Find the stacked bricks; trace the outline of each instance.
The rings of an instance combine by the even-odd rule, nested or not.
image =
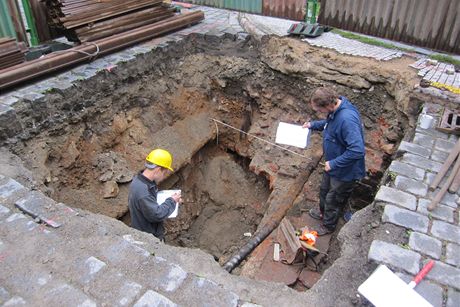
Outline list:
[[[375,199],[375,203],[384,206],[382,219],[383,223],[389,223],[405,228],[409,236],[408,243],[400,246],[392,243],[374,240],[371,245],[368,256],[369,260],[388,265],[392,269],[399,272],[400,277],[407,282],[418,272],[429,259],[435,260],[435,266],[415,290],[434,306],[444,306],[449,307],[458,306],[460,295],[460,258],[459,191],[455,194],[447,193],[436,208],[430,212],[427,207],[439,189],[433,192],[429,191],[428,187],[457,141],[459,137],[439,132],[433,128],[423,129],[417,126],[414,137],[411,142],[402,141],[398,149],[402,156],[397,160],[393,161],[388,170],[389,184],[380,187]],[[439,107],[434,105],[426,105],[425,109],[439,121]],[[445,178],[440,185],[444,184]]]

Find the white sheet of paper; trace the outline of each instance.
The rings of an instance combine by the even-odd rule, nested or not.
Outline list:
[[[408,306],[427,307],[433,306],[407,284],[403,281],[384,265],[380,265],[370,276],[365,282],[358,287],[358,292],[364,296],[373,304],[378,307],[406,307]]]
[[[308,144],[308,137],[311,129],[304,128],[300,125],[296,125],[283,122],[280,122],[277,129],[276,137],[275,142],[279,144],[289,145],[301,148],[306,148]]]
[[[175,193],[179,193],[182,191],[180,190],[162,190],[157,193],[157,202],[159,205],[163,204],[165,200],[169,197],[170,197]],[[176,203],[175,206],[175,210],[167,217],[169,218],[173,218],[177,217],[178,213],[179,207]]]

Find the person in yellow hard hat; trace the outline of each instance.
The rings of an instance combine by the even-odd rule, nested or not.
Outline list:
[[[172,155],[167,151],[163,149],[155,149],[149,153],[145,160],[145,169],[137,174],[134,178],[130,186],[128,200],[129,209],[131,220],[131,226],[136,229],[150,233],[164,242],[164,230],[163,221],[174,211],[176,204],[179,205],[182,201],[180,193],[175,193],[161,204],[157,204],[158,183],[167,177],[168,173],[173,171],[172,166]]]

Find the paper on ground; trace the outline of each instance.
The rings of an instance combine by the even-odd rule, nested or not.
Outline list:
[[[359,286],[358,291],[377,307],[406,307],[410,306],[425,307],[433,306],[429,303],[413,289],[403,281],[384,265],[380,265],[363,284]]]
[[[157,202],[159,205],[163,204],[165,200],[169,197],[170,197],[175,193],[179,193],[182,191],[180,190],[161,190],[163,191],[159,191],[157,195]],[[168,218],[172,218],[177,217],[178,213],[179,206],[176,204],[175,203],[175,208],[173,212],[168,216]]]
[[[306,148],[308,144],[310,129],[304,128],[300,125],[296,125],[283,122],[280,122],[277,130],[275,142],[279,144],[289,145],[301,148]]]

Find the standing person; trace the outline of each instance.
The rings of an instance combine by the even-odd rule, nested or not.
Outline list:
[[[164,242],[164,230],[163,221],[174,211],[175,207],[182,201],[180,193],[175,193],[161,204],[157,204],[157,197],[158,189],[157,184],[165,178],[172,169],[172,156],[168,151],[161,149],[154,149],[146,158],[145,165],[145,169],[137,174],[134,178],[130,186],[128,199],[129,209],[131,220],[131,226],[136,229],[150,233]]]
[[[314,111],[326,115],[326,119],[304,123],[303,127],[323,132],[323,154],[326,160],[320,190],[320,199],[319,208],[314,208],[309,211],[309,216],[322,221],[322,225],[317,231],[319,236],[331,233],[335,230],[339,218],[357,182],[365,176],[365,148],[362,122],[358,111],[354,105],[343,96],[338,96],[332,88],[321,87],[315,90],[312,95],[310,102]]]

